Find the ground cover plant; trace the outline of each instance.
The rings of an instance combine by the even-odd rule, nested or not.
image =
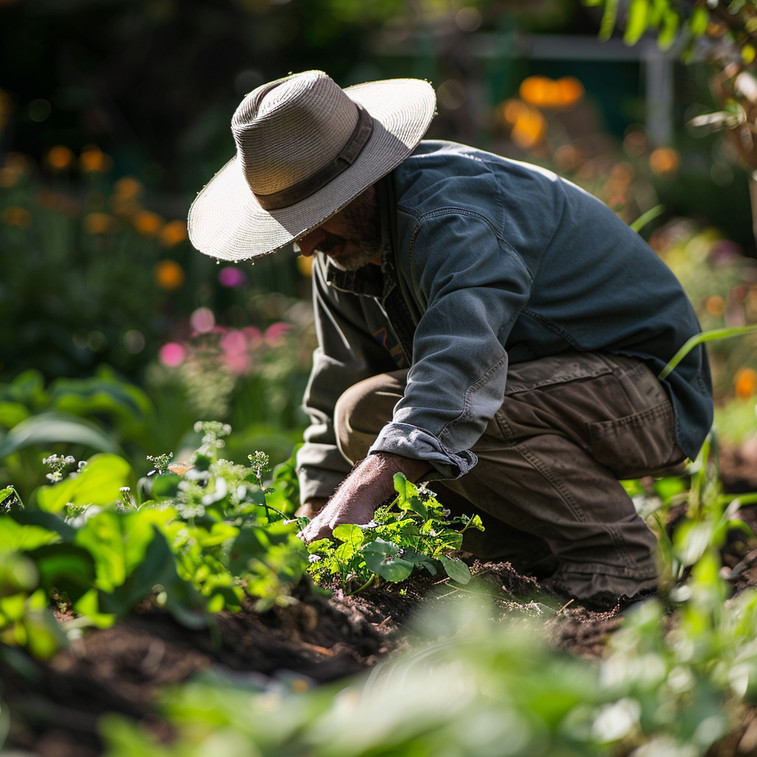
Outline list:
[[[757,599],[752,507],[757,495],[723,493],[714,443],[683,477],[628,483],[629,491],[660,536],[662,595],[624,612],[591,613],[543,593],[534,580],[517,576],[509,567],[460,558],[460,530],[478,526],[474,520],[449,521],[434,495],[398,477],[396,498],[367,528],[344,527],[334,542],[304,546],[295,535],[303,524],[293,517],[295,487],[291,460],[266,479],[267,455],[257,452],[242,466],[222,457],[230,429],[217,422],[198,425],[200,443],[191,459],[179,464],[168,454],[153,457],[151,474],[138,481],[124,458],[102,452],[79,466],[73,458],[52,456],[48,482],[23,503],[11,486],[2,490],[1,664],[7,746],[33,748],[41,754],[198,755],[212,751],[266,754],[633,754],[732,754],[749,743],[757,685]],[[87,727],[56,722],[55,713],[66,705],[38,689],[46,679],[61,698],[104,696]],[[112,670],[113,641],[134,635],[146,627],[150,644]],[[106,676],[94,652],[99,637],[110,648],[111,670]],[[254,661],[245,646],[264,648],[276,638],[283,647]],[[326,607],[338,617],[337,631],[310,641],[326,628]],[[143,669],[158,639],[162,653],[150,676]],[[179,674],[157,682],[162,660]],[[119,691],[132,678],[133,702]],[[250,636],[251,618],[262,627]]]

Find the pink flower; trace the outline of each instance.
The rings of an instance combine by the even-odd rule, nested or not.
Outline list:
[[[186,349],[180,344],[176,342],[169,342],[162,346],[159,352],[159,358],[161,363],[168,367],[176,367],[182,364],[186,356]]]
[[[291,329],[291,325],[285,322],[278,322],[273,324],[266,330],[264,338],[267,344],[274,347],[281,345],[287,332]]]
[[[242,332],[252,348],[259,347],[263,341],[263,335],[260,329],[254,326],[243,327]]]
[[[193,312],[190,317],[190,323],[193,329],[199,333],[207,333],[212,331],[215,326],[215,317],[212,311],[206,307],[200,307]]]
[[[218,280],[222,286],[231,288],[240,287],[246,283],[247,277],[243,271],[236,267],[230,266],[226,266],[219,271]]]
[[[231,371],[238,375],[245,373],[250,364],[250,360],[247,350],[247,341],[244,334],[240,331],[230,331],[221,338],[221,346],[224,352],[224,361]]]

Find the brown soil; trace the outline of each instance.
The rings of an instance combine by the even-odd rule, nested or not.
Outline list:
[[[163,686],[184,682],[200,670],[215,668],[260,681],[278,677],[300,677],[318,685],[363,671],[406,644],[405,629],[419,606],[452,601],[454,592],[443,582],[422,578],[399,586],[387,585],[347,598],[338,591],[328,598],[303,582],[288,605],[258,614],[251,605],[239,613],[219,613],[213,629],[193,632],[147,603],[113,628],[89,632],[43,664],[14,649],[0,656],[2,695],[11,712],[11,729],[5,747],[27,750],[41,757],[94,757],[103,751],[96,722],[104,713],[115,712],[137,720],[162,739],[170,741],[170,730],[157,714],[155,700]],[[602,655],[608,636],[623,623],[620,608],[596,613],[571,602],[562,607],[557,599],[547,622],[554,645],[586,658]],[[539,587],[534,579],[520,575],[507,563],[470,562],[478,588],[502,614],[528,603]],[[757,542],[733,540],[723,552],[724,569],[737,592],[757,584]],[[732,491],[757,490],[757,469],[748,470],[734,458],[722,462],[725,481]],[[727,741],[734,746],[751,738],[757,750],[757,717],[751,709],[744,714],[742,727]],[[742,513],[757,534],[757,508],[745,508]]]

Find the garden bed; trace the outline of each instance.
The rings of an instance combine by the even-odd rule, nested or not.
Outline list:
[[[104,752],[102,716],[115,713],[134,721],[162,743],[172,743],[172,726],[162,717],[158,700],[167,687],[188,682],[199,673],[212,671],[227,679],[264,688],[278,681],[290,691],[312,690],[334,682],[349,681],[408,649],[419,608],[451,606],[465,595],[481,598],[481,606],[503,618],[511,614],[539,615],[551,647],[581,659],[601,659],[609,637],[623,626],[625,614],[619,607],[606,612],[589,611],[575,603],[545,605],[536,580],[518,574],[509,563],[486,563],[466,558],[475,580],[464,589],[446,579],[417,573],[402,583],[385,583],[348,597],[338,587],[329,595],[306,578],[294,587],[290,600],[259,613],[249,598],[239,612],[218,612],[211,627],[193,631],[148,600],[110,628],[87,631],[44,663],[12,648],[0,660],[0,677],[10,714],[10,730],[6,745],[44,757],[94,757]],[[757,585],[757,551],[752,541],[731,537],[721,553],[722,570],[736,593]],[[755,712],[746,706],[731,733],[710,753],[719,757],[742,754],[755,740]],[[757,490],[757,482],[739,454],[727,453],[722,457],[722,478],[740,491]],[[744,507],[739,514],[757,533],[757,515],[754,507]]]

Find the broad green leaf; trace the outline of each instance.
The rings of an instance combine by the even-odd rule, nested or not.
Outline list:
[[[128,462],[119,456],[111,454],[95,455],[76,476],[66,478],[53,485],[41,487],[35,492],[39,508],[49,512],[60,512],[69,503],[78,506],[90,505],[105,506],[120,500],[122,488],[129,485],[131,476],[131,468]]]
[[[156,527],[150,525],[150,537],[144,547],[140,547],[140,559],[133,564],[127,564],[127,575],[124,581],[113,587],[112,591],[101,596],[102,609],[121,617],[127,614],[143,599],[159,591],[164,590],[175,606],[181,605],[180,615],[184,616],[184,611],[196,611],[200,605],[197,595],[178,577],[173,553],[164,536]]]
[[[94,559],[88,550],[73,544],[60,542],[52,544],[43,545],[27,553],[34,562],[39,572],[40,583],[46,590],[49,595],[56,591],[75,602],[92,587],[95,576]]]
[[[23,527],[39,527],[56,534],[65,541],[72,541],[76,532],[74,528],[68,524],[60,517],[53,513],[40,510],[33,510],[26,509],[14,511],[10,515],[11,518]]]
[[[352,547],[355,551],[360,548],[364,541],[364,531],[359,526],[352,524],[342,524],[333,529],[333,537]]]
[[[28,551],[49,543],[60,540],[58,534],[38,525],[22,525],[10,517],[0,517],[0,553],[8,551]]]
[[[443,567],[449,578],[458,583],[463,584],[467,584],[471,579],[471,574],[467,564],[458,558],[451,558],[444,555],[440,555],[439,559]]]
[[[408,494],[407,490],[408,488],[408,479],[401,473],[396,473],[393,477],[394,490],[398,493],[401,503],[407,498]]]
[[[0,460],[26,447],[33,446],[47,447],[61,443],[83,445],[96,451],[116,453],[120,450],[118,443],[95,424],[82,418],[51,411],[32,416],[21,422],[8,432],[0,442]]]
[[[101,375],[85,379],[58,378],[50,386],[50,400],[52,409],[78,416],[98,414],[108,414],[118,418],[129,426],[143,421],[150,410],[150,402],[147,396],[136,386],[122,382],[113,376]]]
[[[166,521],[174,515],[171,511],[143,510],[127,513],[119,513],[111,511],[103,511],[89,518],[76,535],[74,543],[89,550],[95,560],[97,587],[106,593],[110,593],[123,584],[131,573],[145,558],[145,552],[154,538],[154,526],[163,531]]]
[[[413,563],[398,557],[399,548],[396,544],[378,539],[362,547],[361,551],[367,566],[370,570],[388,581],[397,582],[404,580],[410,576],[413,570]]]
[[[27,407],[23,404],[19,402],[5,401],[0,401],[0,426],[10,429],[14,427],[29,417],[30,413]]]

